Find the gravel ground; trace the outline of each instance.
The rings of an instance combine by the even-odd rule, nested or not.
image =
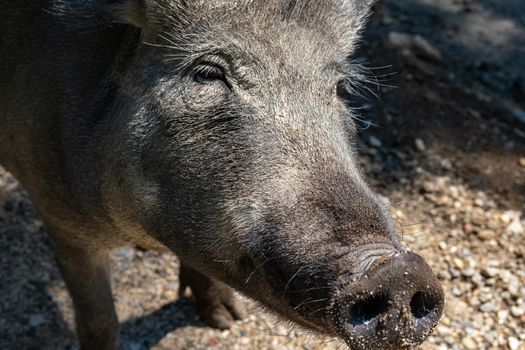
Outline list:
[[[377,90],[378,97],[356,102],[362,110],[363,124],[359,144],[363,167],[373,187],[388,199],[406,245],[424,256],[442,281],[446,292],[446,307],[442,322],[421,349],[525,349],[525,104],[525,3],[517,1],[387,0],[377,6],[358,56],[374,67],[392,66],[374,71],[385,84]],[[277,320],[249,301],[249,316],[227,331],[212,330],[200,323],[189,299],[177,299],[178,281],[178,259],[172,255],[125,247],[113,252],[115,301],[122,324],[123,349],[344,349],[335,340],[319,338]],[[71,303],[52,256],[44,228],[27,195],[12,176],[0,168],[0,349],[76,349]]]

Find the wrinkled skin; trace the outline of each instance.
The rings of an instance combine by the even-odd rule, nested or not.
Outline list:
[[[118,343],[118,323],[111,297],[107,256],[108,249],[130,243],[149,248],[170,249],[181,258],[181,294],[190,287],[202,318],[214,327],[228,328],[232,320],[243,316],[226,285],[237,289],[285,318],[318,332],[342,336],[352,348],[364,348],[370,343],[356,341],[343,330],[353,285],[367,272],[403,252],[385,204],[367,186],[355,164],[355,126],[344,98],[359,74],[348,60],[370,6],[369,0],[296,1],[274,0],[268,2],[204,0],[34,1],[23,0],[16,4],[2,0],[0,82],[3,88],[0,94],[0,118],[5,130],[0,136],[0,161],[26,186],[46,224],[63,275],[74,300],[81,347],[114,349]],[[421,342],[436,323],[415,336],[393,341],[387,348],[399,348]],[[437,293],[435,305],[442,308],[442,294]]]

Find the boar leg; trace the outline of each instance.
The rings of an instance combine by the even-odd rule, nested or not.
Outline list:
[[[119,338],[119,324],[113,301],[111,290],[109,260],[107,250],[95,249],[93,243],[81,248],[66,243],[62,239],[51,238],[53,249],[63,278],[72,297],[75,311],[76,328],[81,350],[114,350],[118,348]]]
[[[231,288],[218,281],[211,278],[197,271],[181,261],[180,273],[179,277],[180,281],[179,297],[183,297],[187,287],[191,289],[193,300],[200,316],[201,320],[212,327],[220,329],[226,329],[230,328],[234,321],[242,318],[244,311],[240,303],[235,301],[235,297]]]

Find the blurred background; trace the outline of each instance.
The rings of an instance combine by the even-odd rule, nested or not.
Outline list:
[[[423,255],[438,274],[446,289],[447,305],[442,322],[421,349],[525,349],[525,0],[382,0],[377,5],[354,60],[365,63],[369,82],[358,89],[362,96],[352,102],[359,114],[361,160],[371,185],[389,200],[406,244]],[[178,279],[178,262],[175,256],[125,247],[113,253],[115,301],[122,324],[123,349],[339,349],[337,342],[308,335],[304,331],[279,323],[252,305],[250,316],[227,332],[205,328],[187,299],[177,299]],[[13,177],[0,168],[0,349],[76,349],[71,303],[53,259],[42,224],[28,197]]]

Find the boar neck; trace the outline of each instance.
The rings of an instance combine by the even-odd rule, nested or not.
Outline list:
[[[13,173],[31,193],[34,201],[48,212],[46,216],[68,221],[79,215],[103,218],[100,202],[100,191],[102,164],[101,146],[108,137],[105,131],[110,120],[115,91],[118,87],[117,76],[124,69],[138,42],[139,31],[129,26],[111,25],[78,26],[42,10],[40,2],[27,2],[27,21],[21,24],[15,14],[10,18],[9,11],[5,11],[0,26],[1,33],[14,33],[0,42],[0,85],[10,89],[0,89],[0,121],[4,130],[0,133],[0,163]],[[20,96],[32,96],[30,100],[20,98]]]

